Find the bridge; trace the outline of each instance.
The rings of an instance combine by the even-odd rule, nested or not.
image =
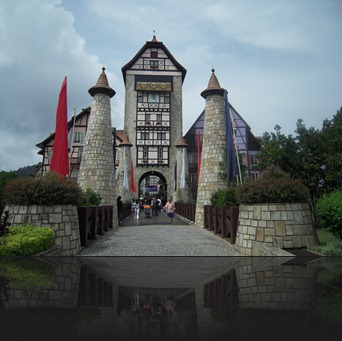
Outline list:
[[[220,237],[204,229],[196,227],[185,220],[176,214],[173,223],[167,220],[163,212],[158,216],[154,216],[147,218],[141,215],[139,220],[133,219],[133,214],[128,217],[120,227],[108,231],[104,235],[82,250],[79,256],[133,256],[137,257],[152,256],[240,256],[243,255],[234,250],[234,247]]]

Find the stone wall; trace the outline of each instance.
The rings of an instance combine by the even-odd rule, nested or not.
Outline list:
[[[68,205],[43,206],[37,205],[25,206],[11,205],[4,209],[9,211],[11,226],[17,226],[23,224],[30,224],[35,226],[50,227],[54,230],[55,236],[55,245],[59,250],[57,255],[64,256],[70,256],[77,255],[81,250],[79,226],[77,208],[76,206]]]
[[[275,203],[263,204],[240,205],[239,212],[239,222],[236,239],[235,249],[240,252],[246,255],[258,256],[277,255],[285,255],[286,252],[281,249],[286,249],[307,248],[318,243],[317,235],[312,223],[312,213],[308,203],[279,204]]]

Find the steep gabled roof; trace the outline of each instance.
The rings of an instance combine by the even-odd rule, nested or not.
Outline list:
[[[42,148],[48,143],[52,140],[53,140],[55,136],[55,132],[53,133],[52,133],[45,139],[41,142],[35,145],[39,148]],[[83,116],[89,114],[91,109],[92,108],[88,107],[84,109],[78,114],[76,115],[75,120],[77,120]],[[70,130],[73,125],[73,122],[74,118],[72,117],[68,122],[68,130]]]
[[[151,41],[147,41],[146,43],[133,58],[132,60],[122,67],[122,71],[124,82],[126,82],[126,73],[137,61],[146,50],[150,48],[159,48],[163,50],[167,56],[172,62],[176,67],[176,68],[182,72],[182,80],[183,82],[187,71],[174,57],[164,44],[161,42],[157,41],[156,36],[153,36],[153,38]]]

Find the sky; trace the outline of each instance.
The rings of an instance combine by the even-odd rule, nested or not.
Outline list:
[[[261,136],[265,132],[273,132],[276,125],[281,126],[283,134],[294,134],[297,120],[302,119],[307,127],[321,129],[324,119],[332,119],[342,105],[341,77],[342,73],[342,0],[163,0],[0,0],[0,170],[9,171],[43,161],[36,146],[55,130],[55,118],[59,92],[65,75],[68,81],[68,119],[93,103],[88,91],[96,82],[104,65],[109,84],[117,93],[111,100],[112,125],[123,130],[124,101],[125,91],[121,68],[130,61],[146,42],[152,40],[153,35],[168,48],[174,57],[187,71],[183,86],[183,134],[187,132],[205,107],[205,101],[200,94],[207,87],[213,66],[221,87],[228,90],[229,101],[249,125],[254,136]]]

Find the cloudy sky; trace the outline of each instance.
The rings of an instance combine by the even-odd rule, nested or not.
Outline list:
[[[71,119],[75,107],[77,113],[91,105],[92,99],[87,90],[95,84],[104,64],[110,85],[118,93],[111,99],[112,113],[112,124],[119,129],[123,129],[124,87],[121,69],[155,33],[159,42],[163,42],[173,55],[187,70],[183,88],[183,130],[185,134],[206,105],[200,94],[207,86],[213,65],[221,86],[229,91],[229,100],[250,126],[254,135],[259,136],[266,131],[271,132],[278,123],[285,134],[293,134],[297,119],[302,118],[307,127],[321,128],[324,119],[330,119],[342,105],[341,79],[342,71],[342,0],[170,0],[161,1],[143,0],[0,0],[0,170],[15,170],[41,161],[36,144],[45,139],[55,128],[55,116],[59,92],[64,77],[68,76],[68,112]]]

